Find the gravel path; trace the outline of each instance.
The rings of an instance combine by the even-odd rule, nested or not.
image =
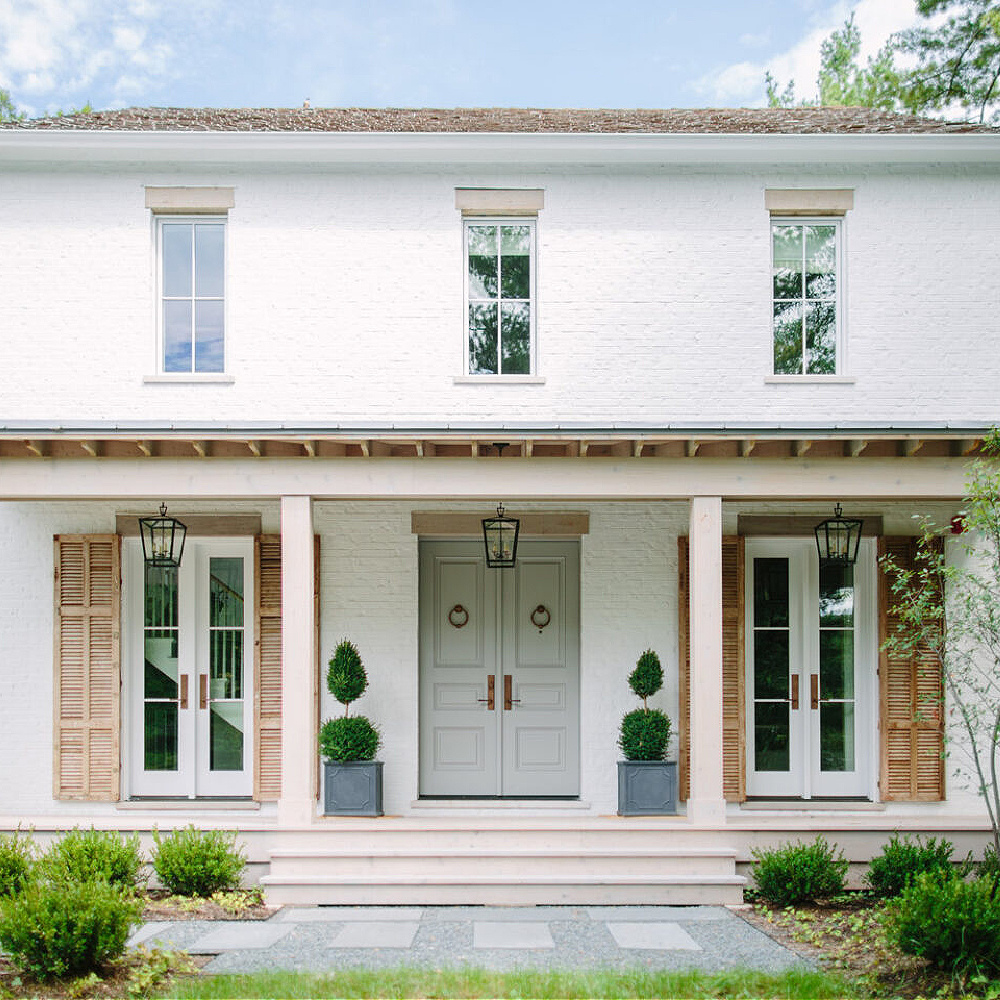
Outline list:
[[[322,907],[285,907],[267,921],[213,921],[155,922],[144,925],[130,938],[130,943],[182,948],[194,954],[214,955],[204,972],[240,972],[278,969],[321,972],[347,968],[376,968],[402,965],[427,968],[470,966],[500,970],[518,968],[555,969],[688,969],[717,970],[740,966],[772,971],[809,964],[724,907],[619,906],[615,907],[554,906],[548,907]]]

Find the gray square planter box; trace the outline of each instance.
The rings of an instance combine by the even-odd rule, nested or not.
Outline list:
[[[625,816],[675,814],[677,799],[677,763],[672,761],[618,761],[618,815]]]
[[[332,815],[383,816],[383,761],[324,761],[324,814]]]

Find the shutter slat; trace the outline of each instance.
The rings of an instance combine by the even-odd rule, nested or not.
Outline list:
[[[880,715],[880,794],[884,801],[938,801],[945,797],[943,683],[940,663],[931,649],[918,649],[908,654],[880,649],[901,624],[899,617],[893,613],[890,581],[884,570],[879,573]],[[917,569],[917,538],[904,536],[880,538],[879,559],[887,555],[902,569]]]
[[[58,536],[54,540],[55,590],[54,667],[54,728],[53,795],[58,799],[117,801],[120,790],[120,539],[114,535]]]

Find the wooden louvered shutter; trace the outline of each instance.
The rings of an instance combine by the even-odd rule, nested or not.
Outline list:
[[[255,538],[255,689],[255,711],[256,753],[254,785],[254,798],[259,801],[278,800],[281,790],[282,643],[281,628],[281,543],[279,535],[262,535]],[[319,592],[320,568],[320,538],[317,534],[314,538],[314,621],[317,678],[319,673],[319,648],[320,611]],[[319,773],[317,752],[313,757],[314,785],[318,796]],[[316,694],[315,724],[318,730],[320,706],[317,687]]]
[[[117,801],[120,796],[120,538],[116,535],[57,535],[54,539],[55,594],[54,623],[54,759],[53,792],[55,799]]]
[[[881,648],[901,623],[891,609],[892,599],[888,576],[879,565],[879,668],[880,796],[883,801],[936,801],[945,798],[944,735],[944,692],[940,661],[932,651],[889,652]],[[879,557],[889,555],[901,569],[915,569],[919,539],[906,536],[879,539]]]
[[[255,538],[255,603],[254,690],[256,753],[254,776],[254,798],[260,802],[279,799],[281,788],[281,719],[282,697],[281,652],[281,544],[279,535],[262,535]]]
[[[723,660],[723,778],[725,798],[730,801],[743,801],[745,796],[744,603],[744,540],[742,536],[724,536],[722,540]],[[690,692],[692,680],[690,674],[689,559],[688,538],[679,537],[679,624],[680,716],[678,730],[679,772],[679,798],[683,801],[688,798],[690,789]]]

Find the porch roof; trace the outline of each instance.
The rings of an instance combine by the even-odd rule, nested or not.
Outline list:
[[[652,426],[621,423],[598,425],[571,422],[541,423],[432,423],[409,425],[387,422],[300,424],[265,422],[223,423],[207,421],[149,422],[27,422],[0,424],[0,459],[65,458],[129,458],[400,457],[411,458],[496,456],[530,458],[680,458],[684,457],[815,458],[963,457],[977,453],[991,428],[981,423],[947,423],[935,425],[902,422],[881,424],[847,422],[824,425],[765,423],[729,424],[689,423]]]

